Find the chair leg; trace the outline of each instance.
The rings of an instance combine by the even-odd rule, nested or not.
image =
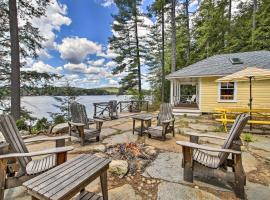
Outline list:
[[[0,162],[0,199],[4,199],[5,184],[6,176],[7,163],[6,160],[1,159]]]
[[[188,147],[184,147],[183,145],[183,159],[184,175],[184,180],[189,182],[193,183],[193,163],[192,148]]]
[[[246,182],[246,176],[243,169],[241,155],[235,155],[234,157],[234,161],[235,167],[234,165],[235,170],[234,174],[235,176],[235,193],[238,198],[245,199],[245,193],[244,186]]]
[[[102,173],[100,177],[101,186],[102,192],[103,200],[108,200],[108,193],[107,178],[107,171],[106,171]]]

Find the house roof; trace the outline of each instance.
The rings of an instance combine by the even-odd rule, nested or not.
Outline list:
[[[223,76],[231,74],[241,70],[247,67],[255,67],[267,69],[270,69],[270,51],[255,51],[251,52],[236,53],[228,54],[223,54],[217,55],[210,57],[188,66],[182,69],[172,73],[166,76],[167,79],[177,78],[200,77],[219,76]],[[238,58],[243,62],[240,64],[232,64],[231,60],[229,60],[233,58]]]

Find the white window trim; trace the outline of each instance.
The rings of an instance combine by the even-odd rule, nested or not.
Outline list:
[[[232,100],[224,100],[220,99],[221,84],[219,81],[218,86],[218,97],[217,102],[222,103],[236,103],[237,101],[237,87],[238,89],[237,85],[237,82],[234,82],[234,99]]]

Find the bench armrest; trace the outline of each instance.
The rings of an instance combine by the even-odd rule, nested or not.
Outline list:
[[[221,152],[228,153],[237,154],[241,154],[241,151],[237,151],[229,149],[221,149],[207,146],[203,145],[201,145],[189,142],[183,141],[177,141],[176,144],[186,147],[189,147],[193,149],[197,149],[209,151],[216,152]]]
[[[78,126],[76,127],[87,126],[83,123],[78,123],[72,122],[68,122],[69,125]]]
[[[32,152],[28,153],[13,153],[0,155],[0,159],[5,159],[19,157],[30,157],[46,155],[51,154],[55,154],[59,153],[66,152],[70,151],[74,149],[72,146],[68,146],[66,147],[62,147],[49,149],[41,151]]]
[[[94,120],[93,118],[93,122],[104,122],[104,120],[95,118]]]
[[[24,142],[27,143],[37,142],[44,141],[55,141],[65,139],[70,139],[70,136],[60,136],[58,137],[52,137],[36,138],[30,138],[24,139]]]
[[[191,133],[185,133],[185,135],[193,136],[198,137],[205,137],[217,139],[224,140],[228,139],[227,138],[219,136],[217,136],[206,134]]]

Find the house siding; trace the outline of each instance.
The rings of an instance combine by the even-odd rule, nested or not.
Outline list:
[[[201,83],[200,90],[201,88],[200,109],[203,112],[213,112],[215,108],[224,108],[229,107],[244,108],[248,108],[249,98],[249,82],[238,82],[237,85],[236,102],[219,102],[218,91],[219,87],[216,81],[219,77],[206,77],[201,79]],[[253,108],[270,108],[270,80],[266,80],[256,81],[256,80],[252,82]]]

